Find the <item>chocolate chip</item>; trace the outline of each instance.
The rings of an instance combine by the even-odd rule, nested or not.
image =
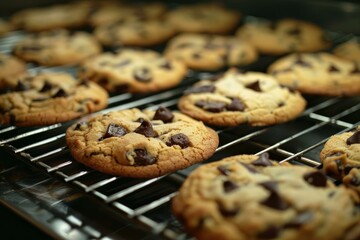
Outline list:
[[[285,103],[283,102],[279,102],[278,105],[279,108],[285,106]]]
[[[211,93],[215,91],[215,86],[213,85],[202,85],[200,86],[194,86],[186,90],[185,91],[184,93],[185,95],[195,93],[205,93],[209,92]]]
[[[159,65],[159,67],[167,70],[171,70],[172,68],[172,66],[170,62],[166,60],[167,61],[165,61]]]
[[[131,63],[131,60],[129,59],[125,59],[127,60],[124,60],[120,62],[113,65],[113,67],[118,68],[124,67],[125,66]]]
[[[302,60],[302,59],[299,55],[297,59],[294,63],[294,64],[301,65],[301,66],[311,68],[312,67],[311,64],[308,63]]]
[[[249,172],[254,173],[258,173],[258,171],[253,166],[243,163],[239,162],[242,166],[246,168]]]
[[[172,122],[172,121],[174,117],[173,113],[168,109],[168,108],[160,106],[156,111],[154,115],[153,120],[160,120],[166,123]]]
[[[344,171],[344,168],[343,163],[340,159],[336,159],[335,162],[337,166],[338,173],[340,173]]]
[[[171,136],[166,144],[168,146],[178,145],[183,149],[188,147],[190,143],[190,141],[188,137],[184,134],[180,133]]]
[[[145,121],[141,122],[140,126],[133,131],[137,133],[138,133],[147,137],[155,137],[157,136],[156,131],[155,133],[152,127],[152,125],[149,121],[143,120]]]
[[[101,140],[112,137],[119,137],[123,136],[127,134],[127,130],[123,127],[117,124],[113,123],[112,123],[108,125],[105,135],[101,138]]]
[[[226,176],[229,176],[231,172],[232,171],[230,171],[225,167],[227,166],[222,165],[220,166],[217,167],[217,168],[220,173]]]
[[[195,103],[196,106],[201,108],[207,111],[216,113],[224,111],[226,108],[226,104],[222,102],[211,102],[200,100]]]
[[[14,90],[17,91],[25,91],[30,89],[30,86],[24,82],[20,80],[17,82],[17,84]]]
[[[245,86],[245,87],[253,90],[257,92],[262,92],[262,91],[260,87],[260,83],[258,80],[254,82]]]
[[[279,228],[278,228],[274,226],[269,226],[268,228],[261,232],[257,234],[257,239],[273,239],[277,237],[278,237],[278,236],[280,232]]]
[[[227,180],[223,182],[223,188],[225,193],[228,193],[233,191],[239,188],[239,186],[235,183],[229,180]]]
[[[329,66],[328,71],[331,72],[339,72],[339,70],[336,66],[332,64],[332,65]]]
[[[294,28],[289,30],[288,29],[287,34],[295,36],[293,35],[300,35],[301,31],[301,29],[299,28]]]
[[[350,181],[349,183],[354,186],[360,186],[360,179],[355,176],[353,176]]]
[[[60,97],[68,97],[68,94],[65,92],[66,91],[61,88],[51,97],[55,98]]]
[[[269,182],[264,182],[260,184],[262,186],[270,192],[270,193],[269,197],[260,203],[268,207],[278,210],[285,210],[290,207],[289,206],[279,195],[277,191],[277,182],[273,181],[267,181]]]
[[[233,98],[231,103],[230,104],[226,106],[226,109],[230,111],[244,111],[246,107],[245,104],[244,104],[240,101],[241,100],[237,98]]]
[[[230,209],[230,210],[225,208],[221,206],[218,206],[218,209],[221,214],[225,217],[232,217],[236,216],[239,211],[239,208]]]
[[[81,122],[77,123],[74,129],[76,131],[81,130],[81,127],[87,125],[87,122]]]
[[[201,58],[201,54],[196,52],[197,53],[193,53],[192,58],[197,59]]]
[[[350,71],[350,74],[359,74],[360,73],[360,69],[356,64],[356,62],[354,68],[354,69]]]
[[[356,131],[355,133],[346,140],[347,145],[358,144],[360,143],[360,131]]]
[[[40,91],[41,92],[45,92],[51,90],[53,87],[53,85],[47,81],[45,81],[43,86]]]
[[[138,68],[134,70],[133,74],[135,79],[141,82],[148,82],[152,80],[152,76],[151,72],[148,68],[142,67],[143,68]]]
[[[284,228],[298,228],[302,226],[304,224],[308,222],[313,218],[314,214],[311,212],[305,212],[300,214],[293,219],[291,221],[284,225]]]
[[[38,98],[32,99],[32,102],[40,102],[45,101],[51,99],[48,97],[44,97],[42,98]]]
[[[262,166],[264,167],[269,166],[273,166],[273,164],[269,159],[269,154],[266,152],[260,155],[258,159],[251,163],[253,165],[258,166]]]
[[[136,167],[137,166],[143,166],[150,165],[156,163],[157,159],[153,156],[152,156],[144,149],[135,149],[134,151],[136,155],[135,155],[134,159]]]
[[[101,85],[107,85],[109,82],[110,81],[106,78],[100,78],[99,80],[98,78],[98,83]]]
[[[327,183],[327,179],[325,175],[322,172],[318,171],[314,171],[316,172],[311,172],[304,175],[304,180],[308,182],[310,184],[316,187],[326,187]]]

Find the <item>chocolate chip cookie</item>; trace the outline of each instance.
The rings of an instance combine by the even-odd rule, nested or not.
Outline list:
[[[219,76],[218,79],[202,80],[197,83],[192,87],[185,91],[184,96],[180,98],[178,105],[179,109],[184,113],[194,118],[202,121],[208,124],[222,126],[234,126],[245,123],[254,126],[262,126],[276,124],[285,122],[295,118],[305,109],[306,102],[298,92],[294,92],[284,87],[280,86],[272,76],[262,73],[254,72],[240,73],[235,69],[231,69],[222,76]]]
[[[90,25],[97,27],[105,24],[109,24],[121,21],[138,20],[143,20],[156,19],[160,17],[164,14],[166,10],[166,6],[161,3],[147,3],[127,4],[119,2],[113,2],[113,4],[108,4],[98,9],[90,16],[89,21]]]
[[[323,164],[323,168],[326,173],[339,180],[341,180],[354,168],[360,169],[360,128],[359,126],[355,132],[347,132],[330,137],[328,141],[325,144],[320,154],[320,159]]]
[[[35,34],[30,34],[17,43],[14,48],[14,54],[27,61],[31,61],[43,65],[51,66],[60,65],[71,65],[78,64],[88,58],[95,56],[101,52],[101,47],[97,41],[89,34],[84,32],[79,32],[71,33],[66,30],[55,30],[51,31],[43,32]]]
[[[257,59],[257,51],[249,44],[232,37],[219,36],[203,34],[181,34],[170,41],[164,54],[169,57],[183,62],[190,68],[200,70],[215,70],[230,66],[238,66],[250,64]]]
[[[110,92],[120,92],[143,93],[159,91],[165,89],[175,86],[183,79],[187,71],[185,65],[175,60],[168,59],[156,52],[151,50],[131,49],[124,49],[124,48],[115,53],[105,53],[85,62],[78,75],[80,79],[88,79],[98,83]]]
[[[139,178],[148,178],[160,176],[186,167],[209,158],[214,152],[218,144],[218,136],[213,130],[206,127],[200,122],[194,120],[178,112],[172,112],[166,108],[161,107],[154,111],[141,111],[138,109],[130,109],[118,111],[95,117],[87,121],[78,123],[69,128],[66,133],[66,138],[67,144],[74,158],[86,165],[97,170],[108,174]]]
[[[100,110],[106,107],[108,97],[107,92],[95,83],[91,82],[79,81],[75,79],[70,75],[66,73],[44,72],[35,75],[27,74],[10,79],[7,79],[6,86],[0,95],[0,124],[4,124],[20,126],[26,126],[47,125],[67,121],[84,115],[93,112]]]
[[[8,55],[0,53],[0,89],[5,87],[6,86],[5,81],[6,78],[13,77],[26,71],[26,66],[24,62],[17,58],[10,55]]]
[[[236,34],[240,39],[248,41],[260,52],[265,54],[278,55],[293,52],[313,52],[325,49],[325,48],[329,47],[329,42],[324,37],[324,31],[318,26],[312,23],[295,19],[282,19],[276,22],[260,21],[247,23],[240,27]]]
[[[279,59],[269,66],[268,71],[271,74],[278,80],[280,84],[296,89],[303,93],[336,96],[345,96],[358,95],[360,92],[360,71],[359,67],[356,63],[340,58],[328,53],[303,53],[301,54],[292,54]]]
[[[228,33],[234,29],[239,21],[241,17],[239,12],[224,8],[220,5],[208,3],[204,4],[198,4],[184,5],[175,9],[168,14],[167,19],[173,26],[178,32],[206,33],[219,34],[223,34]]]
[[[339,57],[350,60],[356,62],[360,67],[360,44],[359,40],[355,39],[352,39],[336,47],[333,51],[334,54]]]
[[[138,20],[135,19],[131,20],[122,20],[114,23],[102,25],[96,28],[94,33],[99,42],[106,46],[140,46],[145,47],[160,44],[166,41],[175,35],[175,31],[167,21],[154,19],[144,20]]]
[[[359,199],[353,192],[341,186],[337,187],[321,172],[308,167],[298,166],[278,166],[268,160],[264,160],[264,156],[244,155],[231,157],[199,167],[185,180],[177,196],[173,199],[172,206],[173,213],[184,225],[187,231],[199,239],[231,239],[246,240],[251,239],[255,240],[260,239],[296,240],[305,239],[313,240],[318,239],[336,240],[341,239],[358,239],[359,235],[353,236],[347,234],[355,232],[360,220],[360,212],[356,205]]]

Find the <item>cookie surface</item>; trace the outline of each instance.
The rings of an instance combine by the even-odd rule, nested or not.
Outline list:
[[[240,73],[233,69],[231,69],[216,80],[201,80],[192,87],[185,91],[184,96],[180,98],[178,105],[179,109],[184,113],[194,118],[202,121],[208,124],[222,126],[234,126],[245,123],[254,126],[261,126],[282,123],[290,120],[298,116],[305,108],[306,102],[298,92],[293,92],[286,88],[281,87],[274,78],[267,74],[254,72]]]
[[[0,53],[0,89],[6,86],[4,79],[15,76],[24,72],[25,72],[26,68],[26,64],[24,62],[17,58],[12,56]]]
[[[96,28],[94,33],[99,42],[106,46],[144,46],[151,46],[163,43],[169,39],[176,34],[174,30],[168,22],[161,20],[151,19],[149,20],[137,20],[121,21],[109,24],[102,25]]]
[[[173,213],[182,221],[188,231],[198,239],[222,239],[255,240],[260,239],[295,240],[306,239],[313,240],[318,239],[329,240],[344,239],[351,230],[355,229],[360,220],[360,211],[354,204],[359,200],[353,193],[343,187],[337,187],[319,171],[308,167],[296,166],[269,166],[269,160],[264,160],[264,156],[244,155],[240,155],[231,157],[199,167],[185,180],[177,196],[173,198],[172,207]]]
[[[186,66],[177,61],[168,59],[156,52],[151,50],[122,49],[115,54],[111,53],[105,53],[87,61],[84,64],[78,75],[80,79],[88,79],[98,83],[110,92],[123,92],[142,93],[158,91],[172,87],[178,84],[183,78],[187,71]]]
[[[2,19],[0,19],[0,36],[5,34],[13,30],[13,26],[9,23]]]
[[[169,12],[167,19],[173,26],[178,32],[208,33],[217,34],[224,34],[229,32],[235,28],[241,16],[238,12],[230,10],[225,8],[220,5],[212,4],[206,3],[208,4],[194,4],[181,6],[174,10]]]
[[[257,59],[257,51],[249,44],[232,37],[218,36],[202,34],[181,34],[170,41],[164,54],[169,57],[183,62],[190,68],[200,70],[215,70],[230,66],[238,66],[250,64]]]
[[[105,90],[95,83],[91,82],[78,81],[70,75],[66,73],[44,72],[36,75],[25,74],[12,79],[7,79],[7,87],[0,96],[0,124],[6,124],[20,126],[32,126],[53,124],[73,119],[84,115],[93,112],[106,108],[108,96]]]
[[[303,93],[336,96],[346,95],[344,96],[358,95],[360,92],[360,69],[356,64],[348,60],[342,59],[331,54],[327,53],[304,53],[300,54],[291,54],[279,59],[269,66],[268,71],[271,74],[279,81],[279,83],[294,89],[298,90]]]
[[[186,167],[209,158],[214,152],[218,144],[218,136],[213,130],[206,127],[200,122],[194,120],[178,112],[172,112],[165,108],[160,107],[157,111],[141,111],[138,109],[130,109],[113,112],[95,117],[85,122],[80,122],[74,125],[67,130],[66,137],[67,144],[74,158],[86,165],[97,170],[108,174],[139,178],[148,178],[160,176]]]
[[[356,62],[360,67],[360,45],[359,40],[353,39],[351,40],[346,42],[336,47],[333,51],[334,54],[339,57],[350,60]]]
[[[330,137],[328,141],[325,144],[320,154],[320,159],[323,164],[323,168],[326,173],[339,180],[341,180],[350,172],[352,168],[356,168],[360,169],[360,128],[359,126],[355,132],[347,132]]]
[[[305,21],[293,19],[282,19],[276,22],[259,22],[247,23],[238,29],[236,34],[239,38],[250,42],[260,52],[265,54],[278,55],[293,52],[313,52],[325,49],[325,48],[329,47],[329,42],[324,39],[324,31],[319,26]]]
[[[91,9],[91,5],[90,2],[83,1],[67,4],[62,4],[45,7],[25,9],[14,14],[11,19],[12,23],[19,28],[22,28],[28,31],[43,31],[55,29],[60,28],[73,28],[85,25]]]
[[[52,66],[57,65],[72,65],[80,63],[86,59],[101,53],[101,48],[99,44],[90,34],[83,32],[76,32],[72,34],[66,30],[52,30],[54,31],[43,32],[36,34],[30,34],[17,43],[14,48],[14,54],[27,61],[32,61],[42,65]]]

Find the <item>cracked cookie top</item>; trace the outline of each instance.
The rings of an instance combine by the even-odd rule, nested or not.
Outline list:
[[[208,159],[214,152],[218,144],[218,136],[212,129],[205,127],[203,123],[197,121],[177,112],[171,112],[168,108],[160,107],[155,111],[146,110],[142,111],[136,108],[112,112],[79,122],[70,127],[66,133],[66,138],[67,144],[74,158],[86,165],[97,170],[108,174],[139,178],[147,178],[160,176],[184,168],[201,161]]]
[[[178,105],[180,110],[184,113],[196,119],[201,120],[208,124],[222,126],[234,126],[245,123],[255,126],[260,126],[276,124],[285,122],[295,118],[305,109],[306,102],[298,92],[294,92],[287,88],[280,86],[272,76],[262,73],[256,72],[240,73],[235,69],[231,69],[224,74],[214,79],[200,81],[184,92],[184,96],[180,98]]]
[[[100,110],[106,107],[108,96],[105,90],[93,82],[79,81],[74,78],[70,75],[66,73],[47,72],[43,72],[34,75],[27,73],[12,79],[7,79],[1,91],[0,98],[0,124],[6,124],[22,126],[47,125],[62,122],[76,118],[86,114]]]

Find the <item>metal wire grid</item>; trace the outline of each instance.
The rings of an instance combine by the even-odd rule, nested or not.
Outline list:
[[[172,217],[169,209],[171,200],[177,193],[178,188],[186,177],[198,164],[190,168],[165,176],[146,180],[142,179],[129,179],[101,174],[78,163],[72,159],[65,143],[65,130],[74,122],[66,122],[38,128],[0,127],[0,146],[29,163],[39,167],[54,176],[60,177],[63,181],[71,183],[84,191],[116,209],[127,217],[148,227],[153,232],[171,239],[183,239],[188,237],[182,230],[177,221]],[[299,118],[292,122],[283,125],[257,128],[245,126],[216,129],[220,139],[220,144],[214,156],[210,161],[234,154],[247,153],[260,154],[268,151],[282,163],[290,161],[314,167],[320,167],[317,155],[321,147],[332,134],[353,130],[360,122],[360,97],[342,98],[308,97],[308,108]],[[109,108],[100,112],[105,113],[111,111],[136,107],[156,109],[160,105],[175,109],[178,99],[189,84],[197,80],[202,73],[190,72],[183,84],[176,88],[156,94],[138,96],[127,93],[113,96],[109,99]],[[22,37],[22,32],[14,32],[6,38],[0,40],[0,51],[8,52],[13,42]],[[58,71],[63,71],[74,73],[75,69],[64,67],[52,68],[28,66],[31,71],[45,70]],[[95,238],[110,239],[100,232],[87,226],[86,232]],[[75,227],[82,225],[83,221],[68,215],[64,220]],[[132,200],[135,196],[143,196],[147,194],[151,195],[138,204],[134,204]],[[311,142],[310,144],[304,144],[304,140]],[[273,141],[267,140],[275,137]],[[314,135],[318,137],[311,139]],[[275,136],[280,132],[280,136]],[[246,147],[246,151],[241,150]]]

